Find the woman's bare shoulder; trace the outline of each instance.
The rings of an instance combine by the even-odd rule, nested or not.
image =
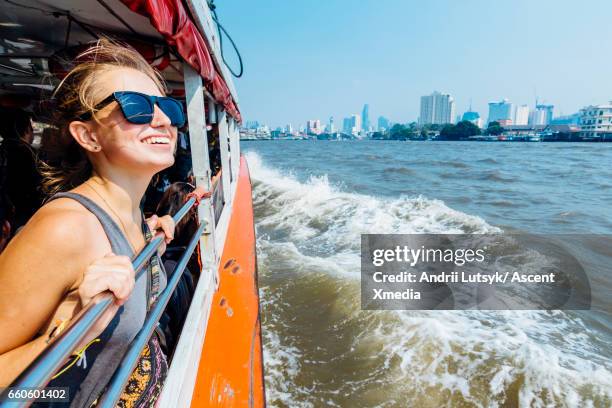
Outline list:
[[[10,269],[17,267],[27,274],[43,265],[48,266],[49,273],[54,273],[55,278],[64,277],[68,283],[80,278],[79,272],[93,260],[103,256],[111,250],[101,225],[95,215],[73,200],[65,198],[59,198],[48,203],[41,207],[11,241],[0,257],[0,275],[4,268],[10,265]]]
[[[96,216],[89,211],[76,201],[68,198],[59,198],[46,204],[38,210],[18,235],[25,234],[32,238],[35,242],[44,241],[50,241],[49,244],[59,244],[66,240],[76,241],[65,246],[68,248],[73,245],[83,249],[88,240],[84,241],[81,239],[91,238],[96,235],[103,234],[103,230]]]

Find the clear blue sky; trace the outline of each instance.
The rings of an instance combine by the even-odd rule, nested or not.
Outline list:
[[[516,104],[534,104],[536,92],[541,101],[555,105],[555,115],[573,113],[583,106],[607,102],[612,96],[612,0],[414,0],[344,1],[216,0],[218,16],[239,47],[245,64],[245,76],[236,80],[241,110],[246,120],[258,120],[274,127],[291,123],[295,128],[309,119],[321,119],[324,124],[332,114],[338,126],[347,115],[361,112],[364,103],[369,103],[371,120],[383,115],[396,122],[409,122],[418,118],[420,97],[435,90],[452,94],[455,98],[458,115],[466,111],[472,98],[474,108],[486,119],[488,102],[506,97]],[[226,59],[233,61],[231,45],[225,40]]]

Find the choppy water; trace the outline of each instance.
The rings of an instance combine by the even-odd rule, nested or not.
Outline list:
[[[359,293],[360,233],[467,233],[504,232],[612,234],[612,144],[413,142],[243,142],[253,181],[262,308],[266,386],[270,407],[434,407],[447,406],[502,407],[577,406],[608,407],[612,405],[612,341],[610,303],[604,303],[604,312],[486,311],[361,311]],[[611,263],[612,249],[586,237],[576,244],[584,261],[595,273],[591,283],[601,299],[611,299],[612,285]]]

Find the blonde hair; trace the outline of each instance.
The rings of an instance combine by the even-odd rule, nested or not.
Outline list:
[[[41,142],[44,160],[39,163],[40,170],[43,177],[42,188],[45,193],[50,196],[58,192],[65,191],[75,187],[86,181],[92,175],[92,166],[84,150],[71,135],[68,128],[70,123],[85,114],[90,113],[93,119],[97,121],[95,105],[109,95],[99,95],[99,75],[110,70],[120,68],[131,68],[144,73],[152,79],[162,93],[166,93],[165,83],[160,73],[153,68],[139,52],[129,46],[104,37],[76,57],[77,65],[71,69],[56,88],[53,94],[54,104],[53,122],[55,129]]]

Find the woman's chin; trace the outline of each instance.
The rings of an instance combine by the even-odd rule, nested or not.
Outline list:
[[[175,160],[173,155],[170,159],[162,160],[158,161],[153,164],[153,166],[156,170],[156,172],[162,171],[170,167],[174,164]]]
[[[160,172],[170,167],[174,164],[174,158],[173,156],[170,158],[160,158],[148,160],[146,162],[140,161],[137,163],[132,163],[129,167],[131,171],[137,170],[139,172],[155,174]]]

